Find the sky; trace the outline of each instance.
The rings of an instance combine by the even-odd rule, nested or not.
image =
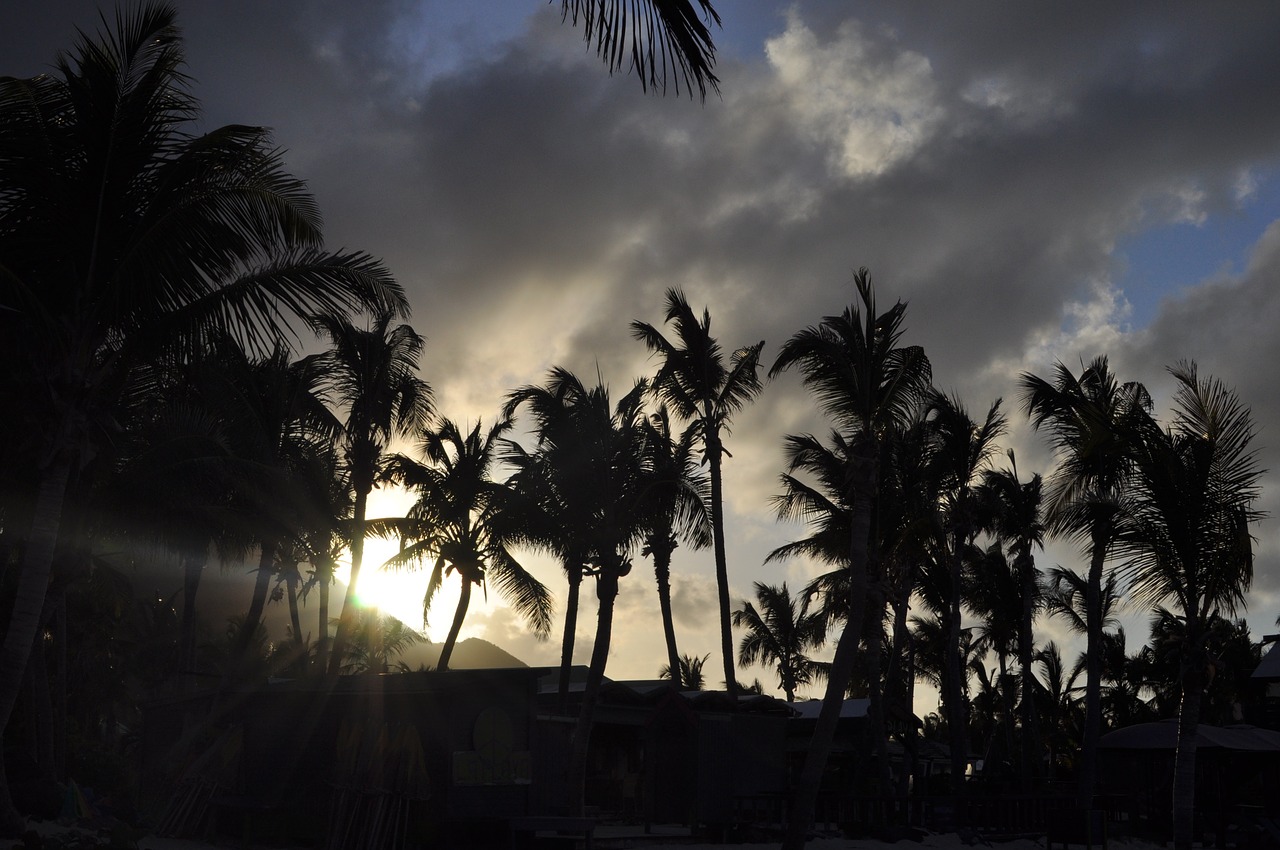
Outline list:
[[[627,331],[633,318],[660,325],[665,290],[679,286],[695,308],[710,307],[714,332],[727,350],[764,339],[767,364],[790,335],[853,302],[853,271],[869,267],[881,304],[908,301],[905,343],[925,346],[939,388],[959,395],[975,418],[1002,397],[1021,473],[1051,471],[1049,448],[1028,426],[1017,392],[1017,376],[1107,355],[1120,378],[1145,382],[1163,409],[1172,386],[1165,367],[1186,359],[1233,387],[1254,412],[1260,466],[1280,470],[1280,94],[1280,16],[1273,3],[1059,4],[719,0],[722,27],[713,30],[721,92],[706,99],[645,95],[634,75],[610,74],[554,5],[535,0],[371,0],[357,4],[320,0],[180,0],[177,5],[203,132],[228,123],[264,125],[320,202],[329,246],[363,250],[384,259],[410,296],[413,326],[428,338],[421,368],[444,414],[457,421],[493,420],[507,392],[563,365],[589,381],[600,374],[617,398],[656,366]],[[751,598],[753,581],[801,586],[821,570],[806,561],[764,565],[767,552],[804,532],[773,517],[784,434],[827,431],[795,375],[782,375],[733,420],[725,471],[731,588],[734,601]],[[0,6],[0,75],[29,76],[45,71],[76,31],[99,29],[96,3],[48,0]],[[651,567],[639,560],[618,601],[608,676],[651,679],[664,659]],[[672,568],[680,651],[712,655],[706,669],[719,671],[711,555],[679,548]],[[1259,507],[1270,515],[1254,527],[1256,562],[1247,615],[1256,637],[1274,631],[1280,600],[1276,473],[1266,473]],[[555,664],[559,641],[537,642],[492,593],[473,610],[463,634],[491,640],[531,664]],[[408,576],[366,593],[413,624],[420,619],[422,576]],[[1054,542],[1038,563],[1085,568],[1080,553]],[[1147,611],[1125,612],[1131,653],[1146,639]],[[448,594],[431,610],[430,635],[442,639],[452,611]],[[578,661],[588,660],[595,617],[589,609],[579,618]],[[529,557],[525,565],[563,596],[557,566]],[[740,675],[776,691],[774,674],[756,667]],[[1065,641],[1062,625],[1046,620],[1040,634]],[[393,511],[402,501],[383,492],[374,509]]]

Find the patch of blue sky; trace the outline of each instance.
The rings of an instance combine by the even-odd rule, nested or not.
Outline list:
[[[1245,270],[1251,251],[1267,227],[1280,217],[1280,170],[1255,175],[1257,182],[1253,189],[1232,208],[1210,210],[1202,222],[1161,224],[1141,231],[1121,240],[1115,250],[1116,259],[1125,265],[1123,275],[1117,282],[1133,309],[1128,321],[1133,329],[1142,329],[1156,317],[1161,301],[1210,278],[1240,274]]]
[[[493,57],[503,44],[517,38],[528,26],[528,18],[541,11],[537,2],[531,4],[526,0],[485,0],[484,4],[461,3],[456,0],[421,0],[403,6],[389,33],[390,43],[401,61],[412,67],[416,66],[419,77],[414,83],[423,85],[438,76],[450,74]]]

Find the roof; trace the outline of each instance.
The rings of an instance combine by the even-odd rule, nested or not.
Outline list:
[[[866,717],[869,709],[870,702],[869,698],[844,699],[839,716],[842,719],[850,719]],[[814,720],[818,718],[823,700],[811,699],[806,701],[791,704],[792,708],[800,719]]]
[[[1275,642],[1271,647],[1258,666],[1252,674],[1252,678],[1267,679],[1280,679],[1280,642]]]
[[[639,680],[615,680],[603,676],[599,693],[602,703],[618,705],[654,705],[670,695],[678,698],[697,710],[754,713],[793,714],[788,703],[768,695],[742,694],[734,701],[726,691],[681,689],[669,679]],[[558,669],[542,670],[537,694],[541,698],[550,698],[558,693]],[[579,700],[585,692],[586,666],[576,665],[571,669],[568,693]]]
[[[1199,724],[1197,728],[1197,749],[1223,749],[1239,751],[1268,752],[1280,752],[1280,732],[1241,724],[1222,727]],[[1111,749],[1154,750],[1176,750],[1178,721],[1174,718],[1161,721],[1134,725],[1113,731],[1099,738],[1098,747]]]

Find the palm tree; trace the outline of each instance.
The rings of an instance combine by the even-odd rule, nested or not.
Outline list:
[[[943,699],[947,709],[951,741],[952,781],[958,794],[963,780],[968,752],[967,727],[962,689],[963,663],[961,658],[962,600],[965,595],[963,563],[981,528],[981,502],[977,485],[996,449],[995,440],[1005,432],[1006,420],[999,411],[1000,401],[993,403],[981,423],[971,420],[960,401],[936,392],[929,404],[928,429],[935,447],[930,456],[940,488],[943,535],[942,551],[950,574],[945,621],[950,629],[946,645]]]
[[[463,585],[452,623],[437,663],[437,670],[446,670],[469,605],[472,585],[494,584],[541,639],[550,632],[552,600],[549,591],[520,565],[507,549],[500,532],[502,512],[506,509],[511,490],[490,478],[499,442],[511,427],[510,420],[500,420],[482,437],[480,422],[465,436],[452,420],[443,419],[437,428],[423,431],[421,446],[427,465],[398,454],[389,465],[388,476],[417,493],[418,498],[403,521],[385,521],[382,528],[400,534],[401,551],[386,563],[392,566],[406,566],[433,559],[434,563],[423,604],[424,626],[430,604],[448,572],[457,572]]]
[[[788,702],[794,702],[796,688],[811,683],[819,670],[818,664],[805,655],[810,650],[820,648],[825,639],[825,619],[820,613],[808,611],[809,596],[804,593],[799,600],[792,598],[785,582],[780,587],[758,582],[753,584],[759,609],[744,599],[741,608],[733,613],[733,626],[747,630],[740,643],[738,663],[744,667],[758,663],[776,665],[779,681]]]
[[[1044,604],[1039,570],[1035,566],[1034,549],[1042,549],[1046,532],[1042,516],[1042,479],[1038,473],[1025,482],[1019,480],[1014,452],[1011,448],[1008,452],[1010,467],[984,473],[980,497],[989,511],[988,524],[997,539],[1008,548],[1019,585],[1021,608],[1019,613],[1017,643],[1020,672],[1020,717],[1022,728],[1022,774],[1024,782],[1037,782],[1041,777],[1039,716],[1032,698],[1035,685],[1033,666],[1035,617]]]
[[[298,515],[298,535],[294,541],[298,561],[307,563],[311,566],[310,576],[303,586],[303,595],[314,591],[317,596],[317,632],[314,671],[322,673],[327,670],[331,654],[330,635],[330,592],[339,558],[347,546],[353,503],[346,477],[341,471],[337,447],[331,445],[324,451],[310,456],[298,474],[303,481],[302,496],[295,505]]]
[[[1253,562],[1250,524],[1261,515],[1252,505],[1259,495],[1258,480],[1261,474],[1251,447],[1254,431],[1250,411],[1222,382],[1200,376],[1194,363],[1182,363],[1170,370],[1177,383],[1174,417],[1166,430],[1147,414],[1142,419],[1139,438],[1132,446],[1132,481],[1118,549],[1125,558],[1122,568],[1130,580],[1130,592],[1136,600],[1154,606],[1168,604],[1184,626],[1181,678],[1182,691],[1173,789],[1174,843],[1179,850],[1191,847],[1195,785],[1196,731],[1209,663],[1206,645],[1209,623],[1216,614],[1230,615],[1241,605],[1252,580]]]
[[[597,627],[569,760],[566,785],[568,807],[580,813],[583,804],[588,746],[611,641],[613,613],[621,579],[630,573],[632,552],[645,536],[644,504],[654,479],[646,461],[644,417],[640,406],[649,386],[641,380],[613,407],[604,384],[588,389],[576,376],[562,368],[554,368],[546,387],[527,386],[510,394],[506,408],[509,413],[526,403],[534,413],[540,456],[516,450],[511,453],[520,468],[515,484],[524,488],[526,503],[546,508],[528,513],[538,515],[528,539],[536,541],[538,532],[549,531],[546,545],[584,559],[571,564],[580,581],[585,575],[596,578]],[[521,539],[520,529],[514,529],[511,539]],[[565,541],[573,537],[578,539],[571,547]]]
[[[1079,807],[1090,808],[1096,780],[1096,748],[1101,726],[1101,681],[1100,654],[1103,629],[1101,607],[1104,568],[1117,533],[1123,502],[1133,425],[1138,415],[1150,407],[1150,398],[1140,383],[1118,383],[1105,357],[1099,357],[1083,368],[1079,378],[1059,362],[1052,383],[1027,372],[1020,379],[1025,408],[1036,430],[1047,430],[1055,452],[1056,467],[1049,483],[1047,525],[1050,532],[1077,541],[1089,555],[1086,600],[1087,658],[1084,737],[1077,800]]]
[[[236,479],[243,468],[234,455],[227,422],[202,402],[196,378],[203,372],[202,364],[188,364],[168,376],[153,375],[150,405],[130,405],[122,411],[122,436],[114,445],[116,451],[107,463],[107,474],[98,461],[82,470],[77,492],[94,485],[91,504],[69,512],[63,525],[77,524],[81,528],[67,538],[81,541],[95,536],[89,528],[96,526],[119,538],[117,544],[133,551],[153,546],[175,555],[182,578],[180,634],[172,672],[183,678],[196,671],[197,592],[212,551],[224,562],[239,559],[246,553],[250,539],[246,513],[233,507],[233,495],[244,482]],[[60,543],[60,561],[67,561],[66,545]]]
[[[318,210],[302,183],[286,173],[264,129],[232,125],[195,137],[188,130],[199,109],[182,73],[183,53],[172,7],[149,3],[103,27],[110,32],[95,41],[84,35],[49,75],[0,81],[0,338],[12,393],[39,424],[39,480],[34,486],[20,582],[0,657],[0,728],[7,725],[40,615],[67,492],[84,463],[113,431],[114,406],[127,397],[137,363],[161,356],[178,359],[216,331],[228,332],[261,349],[283,335],[286,318],[323,310],[404,309],[403,294],[380,264],[363,254],[323,252]],[[5,784],[0,780],[0,826],[11,831],[18,825]]]
[[[1043,673],[1044,683],[1037,677],[1035,695],[1038,705],[1038,711],[1045,720],[1045,734],[1048,751],[1048,780],[1053,780],[1060,761],[1078,750],[1084,718],[1078,692],[1084,689],[1076,683],[1087,662],[1083,655],[1074,667],[1068,670],[1063,661],[1060,650],[1055,641],[1049,641],[1035,653],[1035,660]]]
[[[654,326],[637,320],[631,323],[632,334],[662,359],[659,370],[653,381],[653,391],[681,418],[695,424],[709,469],[711,489],[710,501],[718,596],[721,648],[726,688],[732,696],[736,693],[731,625],[731,605],[724,535],[722,463],[725,452],[722,440],[732,416],[758,395],[762,388],[757,371],[763,341],[734,351],[726,367],[720,343],[712,336],[709,311],[705,308],[700,322],[681,291],[672,288],[666,293],[665,320],[674,326],[675,342],[670,341]]]
[[[388,442],[395,436],[411,436],[423,426],[432,410],[432,390],[418,375],[418,359],[425,341],[407,323],[391,327],[396,314],[384,311],[373,318],[368,328],[357,328],[344,317],[320,313],[311,319],[313,326],[327,337],[330,347],[318,361],[325,375],[325,388],[332,400],[345,410],[342,445],[353,504],[349,542],[351,571],[329,661],[329,675],[338,675],[355,609],[355,594],[363,559],[368,496],[383,469]]]
[[[994,679],[995,691],[1004,700],[999,707],[1005,733],[1006,756],[1011,759],[1014,755],[1014,703],[1016,686],[1009,670],[1009,658],[1016,652],[1021,655],[1022,615],[1025,609],[1020,578],[1000,543],[994,543],[970,558],[967,563],[968,581],[966,600],[969,608],[980,620],[975,636],[975,643],[985,655],[988,650],[996,655],[998,674]],[[1030,741],[1024,741],[1024,746],[1029,746]],[[1024,723],[1024,737],[1027,728]]]
[[[676,94],[680,93],[681,81],[690,95],[695,84],[704,100],[708,87],[718,92],[718,80],[712,71],[715,50],[708,27],[698,16],[699,7],[706,22],[719,25],[720,19],[708,0],[658,0],[624,3],[617,0],[562,0],[562,17],[570,19],[575,27],[582,20],[585,40],[594,43],[597,54],[605,61],[611,73],[622,68],[625,57],[630,55],[630,69],[636,73],[644,90],[666,90],[668,73],[673,75]]]
[[[515,470],[507,482],[516,494],[503,517],[505,538],[548,553],[560,560],[568,584],[562,640],[558,694],[561,708],[567,703],[581,586],[590,557],[589,540],[596,507],[592,502],[591,430],[598,427],[589,414],[601,401],[567,369],[553,369],[546,387],[527,385],[510,393],[502,414],[509,419],[523,405],[533,415],[533,431],[537,445],[532,453],[510,440],[502,460]]]
[[[661,667],[658,674],[660,679],[670,679],[680,687],[687,690],[702,691],[705,681],[703,670],[706,660],[710,657],[709,653],[700,657],[685,654],[679,658],[675,667],[668,665]],[[672,670],[677,674],[673,676]]]
[[[710,518],[707,510],[709,481],[702,473],[694,451],[695,428],[687,428],[678,439],[673,439],[670,419],[667,407],[663,405],[645,421],[645,458],[652,482],[644,495],[645,544],[641,554],[652,557],[668,658],[667,669],[680,670],[680,656],[677,648],[671,600],[670,568],[673,553],[682,537],[696,549],[710,545],[712,536]]]
[[[319,397],[322,376],[319,357],[314,355],[290,363],[289,352],[279,344],[266,358],[252,360],[229,339],[218,346],[217,355],[202,369],[198,381],[202,395],[227,424],[231,449],[244,472],[237,477],[237,506],[252,518],[249,532],[258,547],[259,555],[254,591],[237,640],[232,644],[232,659],[245,652],[261,621],[275,570],[276,557],[292,548],[291,542],[302,535],[311,482],[305,476],[306,468],[318,454],[326,452],[340,433],[341,425]]]
[[[1047,612],[1064,620],[1075,634],[1087,635],[1089,628],[1089,580],[1072,569],[1058,566],[1049,571],[1044,602]],[[1102,587],[1097,608],[1103,632],[1118,627],[1119,621],[1118,617],[1122,602],[1116,573],[1109,573]]]
[[[806,597],[820,599],[819,612],[825,623],[848,620],[851,573],[848,567],[850,526],[854,513],[846,486],[852,449],[839,432],[831,434],[829,447],[811,436],[786,438],[789,472],[780,477],[785,491],[773,500],[780,519],[806,519],[810,535],[777,548],[766,557],[766,562],[801,555],[821,561],[835,568],[811,581],[804,591]],[[884,718],[882,675],[882,648],[885,643],[883,621],[888,595],[878,523],[872,523],[863,607],[872,613],[865,618],[865,662],[861,670],[866,680],[866,692],[870,699],[868,714],[871,744],[876,751],[881,784],[886,788],[890,782],[887,729]]]
[[[411,647],[426,640],[421,634],[394,617],[381,613],[375,609],[365,608],[356,613],[352,620],[351,635],[346,647],[341,669],[348,673],[387,673],[394,669],[400,672],[408,672],[408,666],[402,662],[392,662],[395,658]]]
[[[877,463],[881,441],[909,421],[929,386],[932,374],[928,359],[920,347],[898,347],[906,305],[900,302],[883,314],[877,313],[869,272],[862,268],[854,277],[861,305],[851,305],[839,316],[830,316],[788,339],[769,373],[773,376],[793,367],[800,369],[820,408],[837,423],[840,443],[846,447],[844,473],[838,489],[849,508],[848,603],[845,626],[837,645],[822,708],[793,802],[784,848],[798,850],[812,821],[819,781],[828,757],[843,696],[853,671],[863,624],[864,603],[868,589],[868,555],[872,509],[878,485]]]

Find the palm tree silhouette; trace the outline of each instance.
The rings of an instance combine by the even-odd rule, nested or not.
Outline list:
[[[254,590],[237,639],[232,643],[232,661],[246,650],[261,621],[276,568],[276,557],[291,548],[291,542],[302,534],[300,510],[307,504],[310,483],[304,476],[305,468],[317,454],[327,451],[341,431],[341,424],[320,398],[322,381],[321,360],[315,355],[291,362],[287,349],[279,345],[265,358],[251,360],[233,341],[227,340],[217,345],[215,357],[202,370],[198,382],[217,414],[227,422],[230,446],[244,474],[237,476],[237,504],[252,520],[247,530],[259,553]]]
[[[779,681],[788,702],[794,702],[796,688],[811,683],[820,670],[820,666],[806,655],[808,651],[820,648],[825,639],[826,623],[821,613],[808,611],[809,594],[802,594],[798,600],[792,597],[785,582],[779,587],[756,582],[754,588],[759,608],[744,600],[740,609],[733,613],[733,626],[747,630],[740,643],[738,663],[746,667],[758,663],[776,665]]]
[[[1182,363],[1170,370],[1176,381],[1174,418],[1167,430],[1145,413],[1141,418],[1137,440],[1132,441],[1132,479],[1118,547],[1133,598],[1153,606],[1169,603],[1184,627],[1181,672],[1182,697],[1178,715],[1178,742],[1174,772],[1174,845],[1181,850],[1192,845],[1197,726],[1209,668],[1207,647],[1208,627],[1216,614],[1232,614],[1243,602],[1252,579],[1253,561],[1250,524],[1261,515],[1252,505],[1259,495],[1258,480],[1261,474],[1251,444],[1254,432],[1250,411],[1222,382],[1200,376],[1194,363]]]
[[[620,580],[632,570],[631,551],[644,539],[644,497],[651,480],[645,461],[643,399],[649,388],[642,380],[613,407],[604,384],[588,389],[572,373],[558,367],[552,370],[547,387],[526,387],[514,392],[508,400],[508,411],[527,402],[534,414],[542,461],[525,468],[539,472],[527,479],[536,500],[547,499],[557,512],[566,507],[586,561],[579,568],[584,576],[595,577],[598,606],[595,638],[569,758],[566,786],[570,810],[582,811],[588,748],[599,691],[610,647],[613,616]]]
[[[1021,607],[1018,617],[1017,649],[1020,672],[1020,719],[1022,727],[1022,777],[1025,782],[1037,783],[1042,779],[1039,716],[1032,698],[1035,686],[1033,665],[1034,647],[1033,627],[1036,615],[1043,607],[1043,595],[1039,571],[1035,564],[1034,549],[1042,549],[1046,531],[1042,515],[1042,479],[1038,473],[1025,482],[1019,479],[1013,450],[1008,450],[1009,468],[984,472],[980,497],[989,513],[986,523],[999,541],[1007,547],[1018,582]]]
[[[585,40],[594,43],[597,54],[605,61],[611,73],[622,68],[626,57],[630,57],[630,69],[636,73],[644,91],[657,90],[666,93],[668,74],[672,75],[677,96],[682,82],[689,94],[695,85],[704,100],[708,88],[718,92],[718,79],[712,71],[715,50],[707,24],[721,22],[709,0],[676,0],[644,0],[624,3],[617,0],[562,0],[562,17],[571,20],[575,26],[582,22]],[[699,19],[699,7],[706,22]]]
[[[330,346],[319,361],[325,375],[325,389],[332,401],[345,410],[342,446],[353,503],[349,539],[351,572],[339,618],[328,668],[329,675],[338,675],[355,609],[356,589],[363,561],[368,496],[384,468],[387,446],[393,437],[415,435],[432,411],[432,388],[417,375],[418,359],[425,341],[407,323],[391,327],[396,315],[385,311],[373,318],[368,328],[359,328],[343,317],[319,313],[311,319],[314,328],[328,339]]]
[[[702,472],[694,451],[695,428],[687,428],[678,439],[673,439],[669,414],[664,404],[645,421],[645,459],[650,481],[644,494],[645,543],[641,554],[652,557],[668,659],[667,670],[681,670],[681,660],[676,641],[671,600],[670,571],[672,555],[681,537],[698,549],[711,544],[711,524],[708,512],[709,480]]]
[[[516,494],[503,519],[505,538],[548,553],[560,560],[568,583],[562,641],[558,695],[562,709],[567,701],[582,580],[591,558],[590,535],[597,505],[593,504],[593,431],[601,426],[590,413],[601,406],[598,390],[590,390],[570,371],[558,367],[551,372],[546,386],[526,385],[509,394],[503,413],[508,419],[522,406],[532,415],[536,448],[532,453],[516,442],[508,441],[503,461],[515,469],[508,482]],[[609,415],[607,399],[603,403],[605,419]]]
[[[83,35],[52,73],[29,79],[0,79],[0,268],[0,341],[9,373],[8,390],[38,422],[33,507],[17,593],[0,657],[0,730],[7,725],[40,617],[66,496],[81,467],[113,430],[115,404],[128,394],[137,363],[159,357],[180,359],[214,331],[228,331],[259,348],[284,335],[287,317],[362,309],[404,310],[403,294],[380,264],[363,254],[323,252],[318,210],[302,183],[285,172],[265,130],[233,124],[196,137],[187,131],[199,108],[182,72],[183,50],[171,7],[151,3],[119,16],[97,41]],[[17,827],[6,783],[0,782],[0,828]]]
[[[943,700],[947,710],[951,740],[952,781],[957,794],[964,779],[969,745],[962,683],[964,662],[961,656],[962,603],[966,594],[963,564],[981,529],[981,502],[978,496],[978,486],[986,467],[996,450],[995,440],[1005,431],[1006,420],[999,411],[1000,401],[993,403],[981,422],[971,419],[959,400],[934,391],[926,419],[935,447],[930,456],[940,488],[944,559],[950,575],[945,621],[949,628],[944,659]]]
[[[883,314],[877,313],[873,289],[867,269],[860,269],[854,280],[860,304],[849,306],[838,316],[827,316],[821,323],[798,332],[785,343],[769,374],[773,376],[794,367],[801,371],[820,408],[835,421],[839,442],[848,448],[840,491],[850,508],[848,560],[848,602],[845,626],[837,645],[823,704],[793,802],[784,848],[796,850],[803,846],[805,832],[811,823],[820,779],[827,760],[844,693],[852,674],[862,633],[868,584],[868,561],[872,508],[878,485],[877,465],[881,441],[910,421],[931,382],[931,367],[921,347],[898,347],[906,305],[900,302]]]
[[[736,694],[731,624],[731,606],[724,536],[722,462],[726,453],[722,440],[732,416],[757,396],[762,388],[757,371],[763,341],[734,351],[726,367],[722,350],[717,340],[712,336],[709,312],[705,308],[700,322],[681,291],[672,288],[666,293],[665,320],[674,326],[675,342],[669,341],[652,325],[638,321],[631,322],[632,334],[662,359],[653,383],[653,392],[681,418],[694,424],[709,468],[711,489],[710,502],[719,607],[721,649],[726,687],[731,695]]]
[[[446,671],[469,606],[472,586],[493,584],[541,639],[550,632],[552,599],[546,588],[520,565],[507,549],[500,530],[512,490],[490,478],[500,441],[512,426],[509,420],[499,421],[482,436],[480,421],[465,436],[454,422],[444,418],[436,428],[423,431],[421,446],[426,465],[399,454],[388,464],[387,475],[417,493],[417,500],[403,520],[387,520],[380,523],[383,533],[394,532],[401,538],[401,551],[386,562],[388,566],[399,567],[434,561],[423,603],[424,625],[430,605],[448,572],[458,572],[462,586],[454,617],[436,667]]]
[[[710,657],[709,653],[701,657],[684,654],[678,659],[677,664],[674,668],[669,665],[661,667],[658,674],[660,679],[670,679],[680,688],[688,690],[701,691],[706,683],[703,671],[706,660]]]
[[[1079,542],[1089,554],[1086,596],[1087,656],[1085,714],[1077,803],[1081,808],[1089,808],[1096,782],[1096,748],[1101,726],[1101,657],[1102,625],[1101,600],[1105,564],[1116,535],[1124,500],[1123,490],[1130,461],[1129,445],[1136,416],[1152,406],[1145,388],[1136,383],[1119,384],[1105,357],[1099,357],[1083,368],[1078,378],[1062,363],[1056,365],[1053,383],[1025,372],[1020,380],[1024,405],[1036,430],[1047,430],[1058,463],[1049,482],[1047,524],[1050,532]]]

